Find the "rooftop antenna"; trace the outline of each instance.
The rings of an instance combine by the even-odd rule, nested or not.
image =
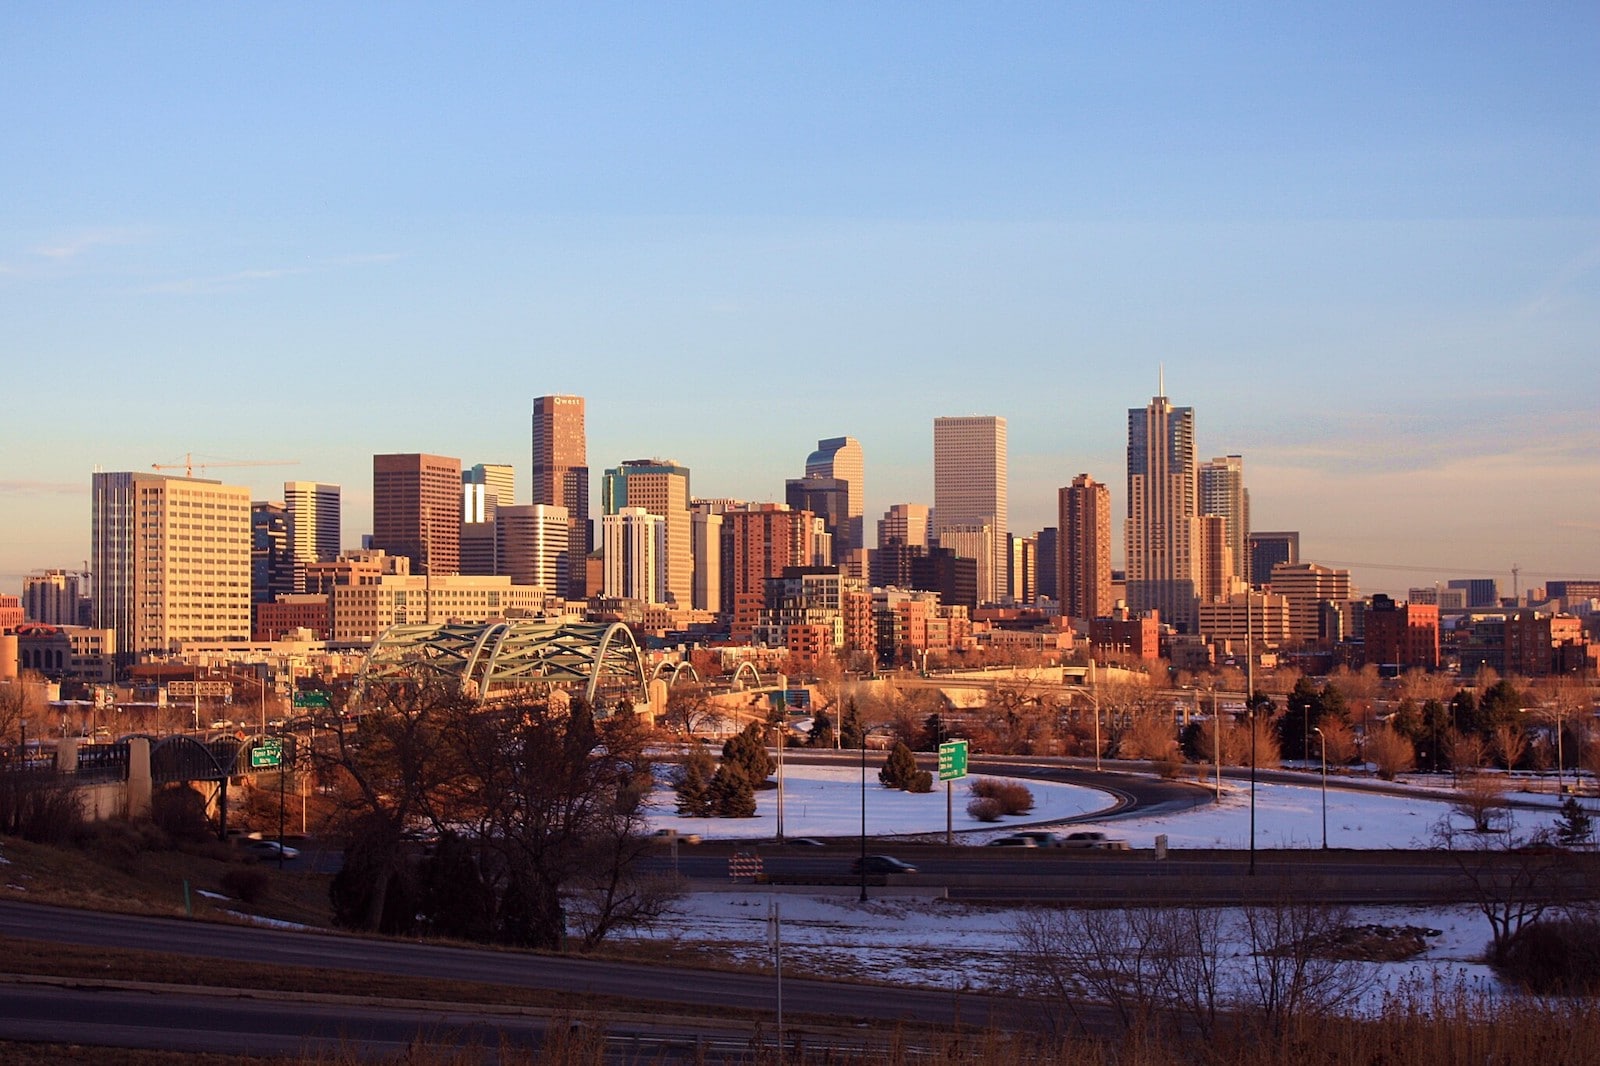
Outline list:
[[[1165,397],[1164,376],[1164,363],[1158,363],[1158,396]]]

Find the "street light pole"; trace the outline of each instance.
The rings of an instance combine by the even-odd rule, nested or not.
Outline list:
[[[1246,696],[1247,718],[1250,730],[1250,812],[1249,875],[1254,876],[1256,872],[1256,777],[1257,751],[1253,678],[1254,665],[1253,646],[1253,596],[1248,592],[1246,597],[1247,619],[1247,675]]]
[[[860,789],[861,811],[860,854],[861,877],[860,890],[860,902],[867,902],[866,854],[866,729],[857,716],[856,723],[860,747]],[[852,701],[851,710],[854,714],[854,705]]]
[[[1313,727],[1313,731],[1318,735],[1321,743],[1321,756],[1322,764],[1321,777],[1322,833],[1322,850],[1328,850],[1327,811],[1327,766],[1326,735],[1320,727]]]

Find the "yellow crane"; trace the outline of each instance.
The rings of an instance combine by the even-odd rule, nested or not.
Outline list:
[[[290,459],[276,460],[244,461],[227,460],[209,461],[203,459],[196,464],[191,453],[185,453],[183,463],[159,464],[152,464],[152,469],[158,471],[184,469],[186,477],[194,477],[193,471],[198,467],[203,473],[207,468],[298,465],[299,460]]]

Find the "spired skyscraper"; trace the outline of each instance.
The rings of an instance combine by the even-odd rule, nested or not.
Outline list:
[[[1196,615],[1198,548],[1200,543],[1194,409],[1173,406],[1164,394],[1164,384],[1146,408],[1129,410],[1127,460],[1128,516],[1125,526],[1127,600],[1131,611],[1159,610],[1161,620],[1184,632],[1194,632]]]
[[[936,537],[947,531],[958,532],[969,542],[979,536],[980,527],[989,527],[987,558],[979,558],[979,601],[997,603],[1008,579],[1008,529],[1006,419],[996,416],[935,417],[934,424],[934,467],[935,489],[933,532]]]
[[[586,450],[585,401],[581,396],[551,395],[535,398],[532,420],[532,503],[564,508],[569,520],[568,587],[562,591],[567,598],[582,599],[586,596],[586,563],[593,544],[589,505],[590,479]]]

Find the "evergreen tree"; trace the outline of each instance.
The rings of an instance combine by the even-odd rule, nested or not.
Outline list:
[[[1437,699],[1429,699],[1423,705],[1421,711],[1421,733],[1418,739],[1419,757],[1422,750],[1426,750],[1426,759],[1419,758],[1419,763],[1424,762],[1429,772],[1438,772],[1444,762],[1444,749],[1448,736],[1452,729],[1452,709]]]
[[[1557,841],[1564,846],[1571,847],[1588,843],[1593,837],[1593,818],[1574,796],[1568,796],[1560,807],[1560,815],[1555,824],[1555,833]]]
[[[712,814],[711,783],[716,770],[715,762],[702,744],[694,743],[678,773],[675,788],[677,813],[694,817],[704,817]]]
[[[824,712],[819,712],[814,715],[811,729],[806,743],[808,747],[825,748],[834,748],[834,732],[831,718]]]
[[[709,784],[709,797],[713,815],[720,817],[738,818],[755,816],[756,810],[755,783],[749,776],[743,764],[736,760],[725,760],[717,769]]]
[[[865,736],[865,731],[853,699],[847,702],[840,729],[840,747],[847,749],[858,749],[864,746]]]
[[[939,714],[935,712],[926,718],[923,725],[921,750],[933,752],[938,750],[938,745],[945,740],[949,739],[946,725]]]
[[[764,735],[765,729],[761,723],[752,722],[740,733],[729,739],[724,745],[722,755],[723,765],[733,762],[738,764],[753,788],[764,787],[766,780],[776,769],[775,762],[766,750]]]
[[[897,742],[887,758],[884,767],[880,770],[879,778],[884,787],[903,790],[909,788],[919,772],[911,749],[903,742]]]

